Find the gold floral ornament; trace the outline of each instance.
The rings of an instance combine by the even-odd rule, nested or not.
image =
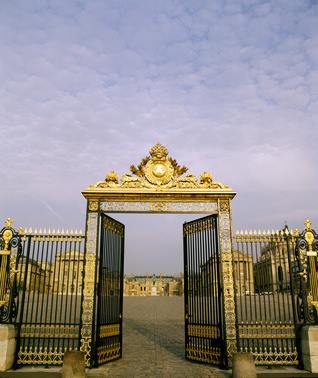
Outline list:
[[[112,172],[107,173],[104,181],[100,181],[95,184],[96,187],[106,188],[109,187],[117,187],[118,185],[118,174],[114,171],[110,171]]]
[[[142,188],[159,190],[170,189],[229,189],[229,187],[218,182],[213,181],[212,175],[207,172],[202,172],[200,179],[190,173],[183,175],[188,171],[187,167],[179,165],[175,158],[168,156],[168,149],[158,142],[156,145],[151,148],[148,155],[142,159],[138,166],[130,165],[130,172],[123,175],[120,182],[116,172],[112,171],[107,174],[105,180],[97,182],[95,185],[91,185],[90,188],[126,188],[135,189]]]

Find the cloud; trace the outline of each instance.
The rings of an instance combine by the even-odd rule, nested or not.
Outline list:
[[[318,113],[317,84],[318,40],[316,30],[317,3],[309,1],[243,1],[176,1],[170,2],[138,1],[124,2],[120,1],[64,2],[36,1],[28,2],[2,1],[0,16],[0,48],[1,58],[0,118],[2,175],[0,193],[0,204],[3,215],[13,209],[15,217],[26,222],[31,210],[26,202],[21,208],[21,197],[36,206],[36,197],[47,203],[71,226],[80,227],[84,221],[77,213],[85,213],[85,202],[79,192],[89,184],[103,178],[106,172],[113,169],[125,174],[131,163],[137,163],[157,140],[167,145],[172,155],[197,175],[203,170],[211,170],[216,180],[228,183],[240,192],[236,200],[240,210],[234,214],[236,224],[245,223],[251,216],[246,193],[253,197],[259,212],[271,224],[288,211],[292,222],[301,223],[300,214],[306,213],[318,225],[313,187],[317,187],[316,167],[318,162],[316,121]],[[287,193],[282,205],[277,201],[275,211],[269,211],[262,198],[276,198],[281,191]],[[38,214],[38,223],[47,224],[48,211]],[[307,200],[299,202],[299,195]]]

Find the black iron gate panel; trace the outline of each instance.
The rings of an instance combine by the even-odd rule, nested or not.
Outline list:
[[[77,232],[52,231],[40,230],[33,233],[29,232],[22,237],[22,244],[23,252],[18,265],[19,304],[17,319],[18,332],[16,365],[62,365],[64,352],[68,350],[79,350],[80,342],[81,309],[82,301],[83,277],[85,258],[84,252],[85,237]]]
[[[253,353],[256,365],[298,365],[300,353],[297,338],[297,330],[299,322],[297,315],[296,301],[297,295],[296,290],[299,283],[298,267],[295,255],[295,240],[287,229],[275,232],[258,232],[254,231],[237,233],[234,239],[233,264],[234,283],[237,317],[237,346],[239,351],[244,351]]]
[[[183,224],[184,250],[184,280],[185,320],[185,353],[187,359],[223,366],[227,364],[226,359],[226,353],[224,353],[224,344],[222,340],[223,330],[221,282],[220,275],[220,254],[218,242],[218,238],[217,215],[213,215]]]
[[[122,357],[122,319],[123,297],[123,274],[124,252],[124,225],[110,217],[102,213],[101,218],[101,228],[100,253],[98,263],[98,276],[97,305],[95,355],[95,365],[99,365]]]

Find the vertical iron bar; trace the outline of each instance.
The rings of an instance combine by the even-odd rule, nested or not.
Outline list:
[[[188,355],[188,322],[189,324],[188,315],[189,311],[188,306],[188,253],[187,249],[188,241],[187,229],[187,225],[185,222],[183,225],[183,251],[184,273],[184,299],[185,329],[185,356],[187,359]]]

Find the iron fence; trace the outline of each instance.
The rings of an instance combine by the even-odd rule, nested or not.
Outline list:
[[[18,289],[17,302],[17,316],[15,321],[18,331],[16,365],[62,365],[64,352],[68,350],[78,350],[80,345],[80,336],[82,293],[84,281],[83,271],[85,262],[84,245],[85,237],[75,231],[49,231],[43,230],[32,232],[27,230],[21,237],[22,251],[17,268],[17,285]]]
[[[256,364],[269,365],[298,365],[300,352],[297,337],[300,320],[297,313],[297,288],[299,288],[298,262],[295,253],[296,240],[293,234],[286,227],[284,230],[263,232],[245,231],[238,232],[234,238],[233,267],[237,322],[237,346],[239,351],[244,351],[253,353]]]
[[[255,358],[256,364],[271,365],[297,365],[302,366],[302,354],[300,342],[300,328],[307,324],[318,324],[318,234],[312,229],[310,220],[306,220],[304,229],[300,234],[297,229],[290,231],[286,226],[283,230],[277,231],[258,232],[254,231],[238,232],[234,238],[233,265],[237,320],[237,345],[239,350],[252,352]]]
[[[83,295],[85,256],[85,236],[76,231],[34,230],[13,230],[11,218],[6,220],[5,225],[0,231],[0,323],[15,323],[18,331],[16,365],[61,365],[66,350],[80,350],[81,320],[84,314],[82,305]],[[302,365],[298,334],[303,324],[318,324],[318,294],[318,235],[311,227],[310,221],[305,221],[305,231],[289,231],[287,227],[279,231],[240,231],[233,237],[232,257],[236,312],[237,350],[251,352],[257,365]],[[222,289],[222,279],[220,271],[220,253],[218,242],[217,216],[210,216],[184,224],[185,302],[186,355],[189,359],[226,366],[227,362],[224,351],[224,329]],[[123,236],[123,225],[108,217],[104,216],[96,270],[97,287],[94,308],[94,349],[92,364],[99,364],[120,357],[122,352]]]

